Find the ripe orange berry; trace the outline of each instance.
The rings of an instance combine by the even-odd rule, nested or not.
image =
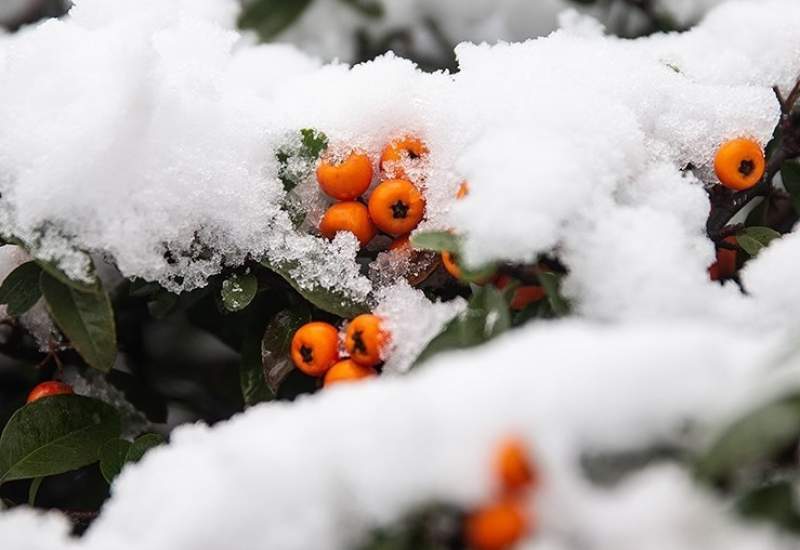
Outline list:
[[[764,153],[760,145],[752,139],[740,138],[723,143],[717,152],[714,165],[717,176],[723,185],[734,190],[743,190],[755,186],[761,179],[765,170],[765,160]]]
[[[377,372],[373,367],[361,365],[350,359],[345,359],[334,364],[325,375],[324,382],[324,387],[326,387],[343,382],[349,382],[356,381],[367,378],[377,376]]]
[[[295,332],[291,344],[291,357],[296,367],[306,374],[313,376],[323,376],[339,358],[338,343],[338,331],[334,326],[324,322],[311,322],[302,326]]]
[[[372,314],[362,314],[351,321],[347,328],[344,345],[352,360],[364,366],[374,366],[382,361],[381,354],[388,340],[388,335],[382,328],[380,318]]]
[[[441,254],[442,263],[447,272],[453,277],[457,279],[461,279],[462,272],[456,261],[455,257],[452,253],[444,250]]]
[[[495,464],[496,474],[505,493],[512,493],[533,486],[537,480],[537,475],[523,444],[518,439],[508,439],[501,444],[495,457]]]
[[[70,385],[57,381],[47,381],[39,384],[32,389],[27,398],[26,403],[31,403],[44,397],[60,395],[74,394],[73,389]]]
[[[465,526],[465,537],[469,547],[475,550],[504,550],[509,548],[520,540],[525,534],[528,528],[525,513],[520,503],[515,500],[505,499],[478,509],[467,516]]]
[[[717,281],[731,278],[735,274],[737,265],[737,251],[725,248],[718,248],[716,253],[717,259],[708,269],[709,276],[712,281]],[[724,239],[724,242],[735,246],[737,243],[735,236],[729,236]]]
[[[322,190],[328,195],[335,199],[348,201],[356,199],[368,189],[372,180],[373,172],[372,164],[369,158],[364,154],[352,152],[342,161],[337,163],[329,159],[323,160],[317,168],[317,180]]]
[[[417,188],[409,181],[401,179],[391,179],[383,182],[374,189],[368,203],[369,213],[375,225],[382,231],[395,236],[411,232],[420,222],[424,216],[425,206],[424,198]]]
[[[342,202],[334,204],[325,212],[319,226],[320,233],[327,238],[331,239],[340,231],[348,231],[354,234],[362,246],[366,246],[375,236],[376,230],[366,206],[359,202]]]
[[[385,147],[381,156],[381,169],[389,176],[395,178],[406,178],[407,175],[402,165],[406,162],[411,161],[415,161],[428,154],[428,148],[421,140],[415,137],[407,137],[394,141]]]
[[[465,197],[469,194],[469,186],[468,182],[464,181],[460,185],[458,190],[456,196],[457,199],[461,199]]]

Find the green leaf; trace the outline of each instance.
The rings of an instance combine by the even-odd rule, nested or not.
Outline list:
[[[774,230],[768,227],[753,226],[745,228],[740,234],[744,234],[756,240],[765,246],[769,245],[772,240],[780,238],[781,234]]]
[[[754,257],[766,246],[756,239],[746,234],[743,233],[736,236],[737,242],[741,249],[743,250],[752,257]]]
[[[467,309],[448,323],[444,330],[432,340],[415,361],[414,367],[423,363],[433,356],[446,350],[469,348],[485,343],[506,331],[511,327],[511,315],[507,301],[502,292],[493,286],[488,285],[476,289],[468,305]]]
[[[781,175],[784,186],[786,190],[791,196],[792,204],[795,210],[796,214],[800,215],[800,162],[794,161],[788,161],[783,163],[781,170]]]
[[[738,470],[750,468],[762,463],[789,446],[795,444],[800,437],[800,395],[793,395],[762,406],[748,413],[736,421],[725,430],[713,445],[698,461],[695,469],[699,478],[712,482],[731,478]]]
[[[54,475],[77,469],[97,461],[100,448],[108,439],[120,437],[120,419],[116,410],[106,403],[90,398],[74,395],[57,395],[43,398],[19,409],[7,423],[0,438],[0,484],[8,481]]]
[[[379,18],[384,16],[385,12],[383,4],[377,0],[339,0],[343,3],[349,6],[365,16],[373,18]]]
[[[8,275],[0,286],[0,304],[7,304],[7,310],[9,314],[16,317],[26,312],[37,303],[41,296],[39,281],[42,268],[35,261],[29,261],[19,266]]]
[[[364,303],[356,301],[339,291],[327,289],[317,286],[310,288],[302,287],[292,275],[292,271],[297,267],[296,262],[276,263],[263,258],[260,263],[280,276],[302,296],[309,302],[318,308],[329,313],[345,318],[352,318],[369,310],[368,306]]]
[[[148,451],[155,447],[162,445],[165,441],[163,437],[159,434],[153,433],[149,433],[140,436],[134,440],[129,449],[125,458],[125,463],[135,463],[140,461]]]
[[[538,275],[539,279],[546,294],[551,307],[556,316],[563,316],[568,314],[570,310],[569,303],[563,297],[560,292],[560,277],[556,274],[552,272],[540,272]]]
[[[300,129],[302,147],[301,155],[315,162],[319,157],[328,147],[328,139],[326,134],[315,129]]]
[[[99,450],[100,470],[105,480],[110,484],[119,474],[124,466],[126,457],[131,446],[131,442],[121,439],[116,438],[108,440]]]
[[[790,481],[784,480],[758,487],[740,497],[736,503],[736,508],[739,513],[748,518],[771,522],[781,528],[794,533],[800,533],[800,513],[796,502],[794,486]]]
[[[457,254],[460,250],[461,246],[461,239],[457,236],[448,231],[427,231],[425,232],[417,232],[411,238],[411,244],[413,248],[420,250],[430,250],[438,252],[449,252]]]
[[[254,0],[245,5],[239,17],[238,24],[241,29],[255,30],[263,41],[267,41],[275,37],[287,28],[299,18],[307,7],[311,4],[311,0]]]
[[[147,308],[150,315],[156,319],[163,319],[173,312],[179,304],[180,300],[180,296],[165,289],[160,289],[152,295],[150,300],[147,303]]]
[[[222,282],[221,295],[223,304],[228,311],[234,312],[242,310],[249,305],[256,294],[258,290],[258,281],[255,275],[251,274],[235,274]]]
[[[41,289],[53,319],[88,365],[107,373],[112,367],[116,358],[117,348],[114,316],[110,300],[107,294],[102,288],[96,292],[83,292],[64,284],[44,271],[40,280]]]

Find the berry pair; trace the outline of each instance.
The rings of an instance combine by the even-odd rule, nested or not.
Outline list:
[[[323,322],[311,322],[303,326],[295,332],[291,345],[291,358],[298,369],[311,376],[320,377],[324,376],[324,387],[340,382],[357,380],[378,375],[375,368],[382,360],[382,356],[389,338],[382,326],[380,319],[373,314],[365,314],[357,317],[348,324],[344,340],[344,347],[350,358],[340,361],[339,344],[339,332],[333,325]]]
[[[367,245],[375,236],[378,230],[396,237],[411,232],[423,219],[425,211],[425,200],[421,193],[409,179],[405,167],[412,168],[428,151],[424,144],[416,138],[405,138],[388,144],[381,157],[381,169],[383,180],[372,192],[366,205],[358,200],[370,187],[373,176],[372,162],[367,155],[355,151],[340,160],[329,158],[323,160],[317,168],[317,180],[323,192],[340,202],[333,205],[325,212],[319,226],[320,234],[331,239],[340,231],[349,231],[355,235],[362,247]]]

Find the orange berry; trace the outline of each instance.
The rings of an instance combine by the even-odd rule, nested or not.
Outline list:
[[[393,141],[385,147],[382,153],[380,162],[382,171],[391,177],[396,178],[406,178],[407,175],[402,165],[410,161],[415,161],[428,154],[428,147],[419,139],[412,136]]]
[[[460,185],[458,190],[456,196],[457,199],[461,199],[465,197],[469,194],[469,186],[468,182],[464,181]]]
[[[395,236],[408,233],[418,226],[424,215],[425,207],[424,198],[417,188],[409,181],[401,179],[391,179],[383,182],[374,189],[368,203],[369,213],[375,225],[382,231]]]
[[[291,357],[297,368],[306,374],[313,376],[323,376],[339,358],[338,341],[338,331],[333,325],[323,322],[311,322],[302,326],[295,332],[291,344]]]
[[[372,163],[366,155],[360,153],[352,152],[343,161],[336,163],[329,159],[324,159],[319,165],[316,173],[318,182],[322,190],[328,195],[335,199],[348,201],[356,199],[368,189],[372,180],[373,172]]]
[[[708,269],[709,276],[712,281],[717,281],[731,278],[735,274],[737,265],[737,251],[725,248],[718,248],[716,253],[717,259]],[[724,238],[724,242],[733,245],[737,245],[736,237],[732,236]]]
[[[372,314],[362,314],[351,321],[347,328],[344,345],[352,360],[364,366],[374,366],[382,361],[381,354],[388,340],[388,335],[382,328],[380,318]]]
[[[740,138],[723,143],[716,155],[714,165],[717,176],[723,185],[734,190],[743,190],[755,186],[761,179],[765,170],[765,159],[763,150],[759,144],[752,139]]]
[[[362,246],[366,246],[375,236],[376,230],[366,206],[359,202],[342,202],[334,204],[325,212],[319,226],[320,233],[327,238],[331,239],[340,231],[348,231],[354,234]]]
[[[377,372],[373,367],[361,365],[350,359],[345,359],[334,364],[327,372],[324,379],[324,387],[326,387],[343,382],[349,382],[356,381],[367,378],[377,376]]]
[[[58,381],[47,381],[39,384],[32,389],[27,398],[26,403],[31,403],[44,397],[59,395],[74,394],[73,388],[69,385]]]
[[[515,500],[505,499],[498,502],[480,508],[467,516],[465,526],[465,537],[469,547],[475,550],[504,550],[509,548],[519,541],[525,534],[528,528],[525,513],[520,503]]]
[[[501,444],[495,457],[495,464],[496,472],[504,492],[511,493],[530,487],[536,483],[537,479],[536,471],[533,467],[523,444],[518,439],[509,439]]]
[[[458,265],[453,254],[447,251],[443,251],[441,254],[442,263],[447,272],[453,277],[460,280],[462,273],[461,269]]]

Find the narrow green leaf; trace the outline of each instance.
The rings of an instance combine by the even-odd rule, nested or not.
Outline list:
[[[261,350],[262,372],[268,386],[273,393],[277,393],[280,384],[294,368],[290,355],[291,342],[295,332],[303,325],[311,321],[311,313],[307,307],[299,306],[279,312],[266,328],[261,343]]]
[[[411,238],[411,244],[413,248],[421,250],[430,250],[440,252],[449,252],[457,254],[461,248],[461,239],[457,236],[448,231],[428,231],[424,232],[417,232]]]
[[[558,316],[563,316],[568,314],[570,309],[569,303],[564,299],[560,292],[560,277],[556,274],[552,272],[540,272],[538,275],[539,279],[546,294],[550,305],[554,313]]]
[[[57,395],[43,398],[21,408],[11,417],[0,436],[0,482],[54,475],[80,468],[98,460],[100,447],[109,439],[120,437],[120,419],[116,410],[106,403],[90,398],[74,395]]]
[[[112,368],[116,357],[117,350],[114,315],[109,297],[102,288],[96,292],[83,292],[68,286],[44,271],[40,280],[41,289],[52,317],[87,364],[99,370],[106,372]]]
[[[249,305],[256,294],[258,290],[258,281],[254,274],[235,274],[222,282],[221,295],[223,304],[228,311],[234,312],[242,310]]]
[[[296,263],[290,262],[279,264],[262,258],[260,263],[280,276],[285,280],[302,296],[313,305],[326,312],[345,318],[352,318],[360,314],[368,312],[367,304],[358,302],[338,291],[327,289],[317,286],[309,289],[302,287],[292,275],[292,270],[296,267]]]
[[[272,39],[294,23],[311,3],[311,0],[253,0],[245,5],[239,17],[238,24],[241,29],[254,30],[258,33],[261,39],[265,41]]]
[[[37,303],[41,296],[39,281],[42,270],[38,263],[30,261],[19,266],[8,275],[0,286],[0,304],[7,304],[7,310],[9,314],[16,317],[26,312]]]
[[[28,504],[30,507],[34,507],[37,496],[42,483],[45,477],[35,477],[32,481],[29,488],[28,497]]]
[[[126,457],[131,446],[131,442],[121,439],[115,438],[109,440],[101,447],[99,452],[100,468],[102,474],[105,480],[110,484],[119,474],[124,466]]]
[[[162,445],[165,441],[163,437],[159,434],[153,433],[149,433],[140,436],[134,440],[129,449],[125,458],[125,463],[135,463],[140,461],[148,451],[155,447]]]
[[[756,239],[746,234],[742,233],[742,234],[737,235],[737,244],[748,254],[752,257],[754,257],[766,246]]]

